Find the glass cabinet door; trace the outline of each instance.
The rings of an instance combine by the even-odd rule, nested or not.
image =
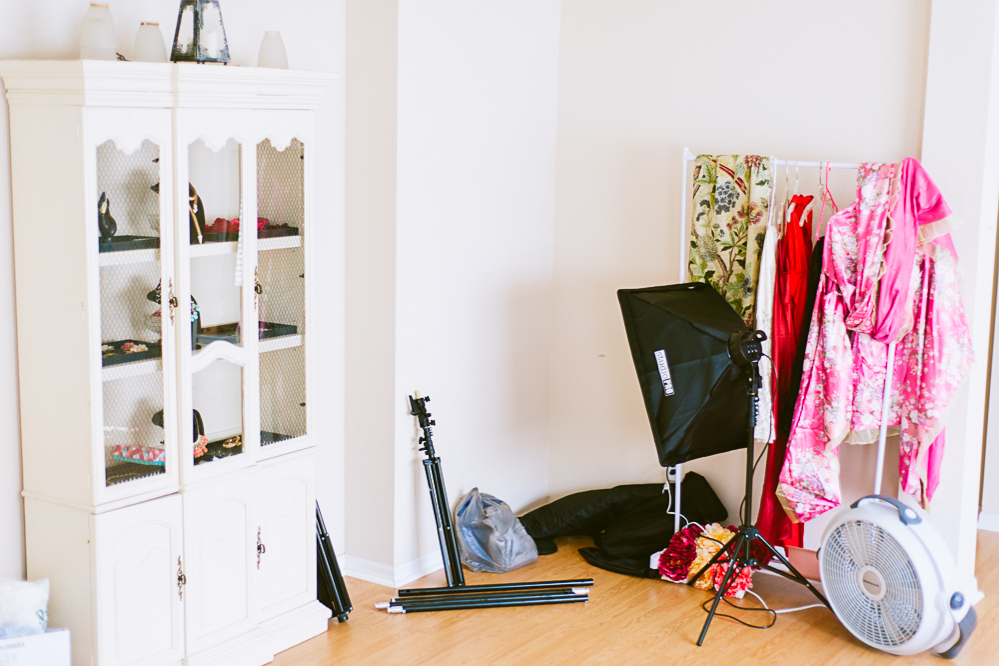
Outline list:
[[[253,242],[246,239],[243,228],[244,189],[243,182],[245,150],[235,139],[231,139],[215,151],[199,139],[189,145],[186,158],[185,197],[177,196],[177,233],[184,284],[180,307],[187,327],[178,337],[182,358],[183,412],[179,421],[188,460],[185,467],[199,474],[202,470],[249,463],[246,423],[248,389],[255,377],[255,370],[248,361],[256,350],[255,340],[246,333],[253,330],[251,313],[253,306],[253,276],[244,274],[243,266],[252,266]]]
[[[162,176],[160,147],[147,139],[128,154],[110,140],[96,147],[96,208],[92,215],[99,268],[102,395],[105,470],[103,482],[106,488],[115,487],[115,492],[131,492],[121,488],[169,473],[175,477],[172,449],[172,414],[164,415],[167,380],[164,371],[164,349],[168,350],[172,336],[161,315],[160,296],[163,279],[170,280],[161,260],[161,204],[159,186]],[[168,363],[174,357],[168,352]]]
[[[258,335],[259,339],[259,378],[260,444],[264,451],[277,443],[303,436],[307,433],[305,319],[306,315],[305,208],[304,174],[305,166],[304,144],[296,138],[283,150],[276,149],[268,139],[256,146],[257,178],[257,283],[259,287]]]

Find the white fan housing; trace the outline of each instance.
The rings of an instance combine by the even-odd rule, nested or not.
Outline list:
[[[974,578],[960,585],[953,556],[943,539],[931,524],[927,513],[886,496],[873,495],[864,498],[839,512],[825,530],[819,555],[820,571],[825,593],[836,615],[853,635],[868,645],[893,654],[908,655],[930,650],[949,658],[955,657],[975,627],[976,621],[973,605],[983,597]]]

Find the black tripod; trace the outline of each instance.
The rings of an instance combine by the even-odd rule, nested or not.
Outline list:
[[[424,465],[434,512],[447,583],[447,587],[400,589],[396,598],[375,605],[392,613],[399,613],[511,606],[544,605],[560,603],[586,602],[593,579],[584,579],[466,586],[461,565],[457,539],[449,507],[440,460],[433,447],[432,428],[435,424],[425,405],[431,398],[419,396],[418,392],[410,398],[411,413],[418,418],[423,435],[420,439],[421,449],[426,455]]]
[[[761,342],[766,339],[764,332],[756,331],[751,333],[733,334],[729,343],[729,354],[733,361],[747,375],[747,393],[749,397],[748,424],[748,439],[746,461],[745,494],[742,523],[736,534],[687,584],[693,585],[713,565],[724,559],[728,564],[724,577],[715,595],[697,643],[698,647],[702,645],[715,614],[719,603],[737,576],[745,567],[762,568],[805,586],[827,607],[831,608],[826,598],[769,543],[752,524],[752,497],[754,462],[753,457],[758,395],[760,386],[759,362],[762,355]],[[757,550],[761,547],[778,559],[788,571],[773,568],[768,563],[757,560],[753,553],[753,546],[758,543]]]
[[[331,541],[324,522],[318,502],[316,506],[317,530],[317,564],[318,572],[317,591],[319,601],[330,609],[339,622],[346,622],[352,609],[351,601],[334,552]]]

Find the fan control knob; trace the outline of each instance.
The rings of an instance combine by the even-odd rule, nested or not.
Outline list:
[[[965,600],[963,594],[960,592],[955,592],[951,597],[950,601],[950,605],[951,609],[956,611],[961,608],[964,604]]]

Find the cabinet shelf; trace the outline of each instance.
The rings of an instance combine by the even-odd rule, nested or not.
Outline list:
[[[193,258],[232,254],[237,252],[238,243],[234,241],[212,242],[201,244],[194,244],[190,246],[189,255]],[[258,252],[300,247],[302,246],[302,236],[295,235],[273,238],[257,239]]]
[[[291,335],[260,340],[259,345],[259,352],[264,353],[302,346],[302,334]]]
[[[101,252],[99,255],[99,264],[101,267],[156,262],[160,260],[160,250],[157,248],[145,248],[147,249],[124,250],[113,252]]]

